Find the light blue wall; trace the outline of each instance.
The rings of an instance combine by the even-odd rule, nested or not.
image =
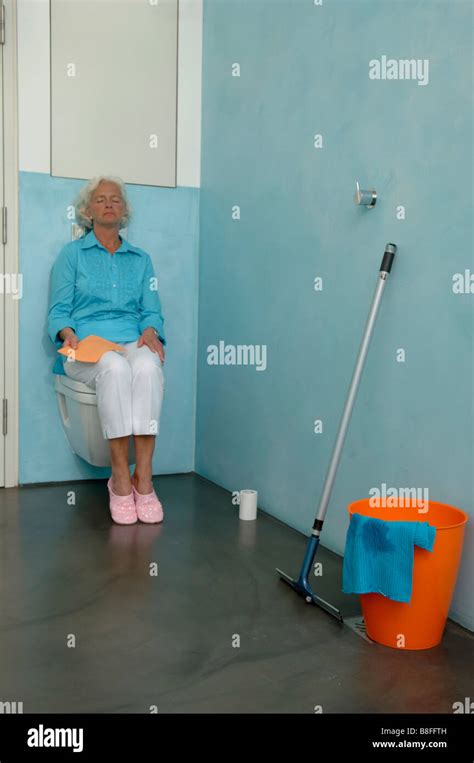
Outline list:
[[[23,294],[20,307],[20,484],[107,476],[111,470],[91,466],[71,452],[60,421],[51,371],[56,352],[46,333],[50,273],[53,263],[63,244],[70,240],[70,220],[65,216],[76,194],[85,181],[59,178],[40,173],[21,172],[20,177],[20,270],[23,275]],[[167,340],[165,373],[166,381],[165,398],[153,464],[155,475],[193,471],[196,373],[199,189],[181,187],[172,189],[131,185],[127,187],[134,214],[128,229],[128,239],[151,254],[158,280]]]
[[[388,282],[325,523],[323,544],[342,554],[348,522],[346,506],[383,483],[396,487],[428,487],[431,499],[452,504],[473,514],[472,295],[453,295],[452,275],[472,267],[472,10],[469,2],[344,2],[333,0],[316,7],[311,0],[204,1],[203,111],[196,471],[229,490],[258,489],[260,507],[308,535],[313,521],[385,244],[394,241],[400,249]],[[382,57],[429,59],[429,82],[368,80],[368,61]],[[268,368],[207,365],[207,347],[221,340],[231,344],[267,344]],[[473,530],[470,522],[451,616],[474,629],[472,582],[474,575]],[[375,210],[358,209],[352,200],[356,180],[379,191]],[[323,418],[324,434],[313,434],[313,420]],[[315,276],[325,279],[322,293],[312,290]],[[406,220],[396,220],[396,205],[406,206]],[[324,148],[313,149],[314,134],[322,133]],[[406,363],[396,363],[396,349],[405,348]],[[231,77],[231,66],[240,63],[241,77]],[[241,220],[231,219],[234,204],[241,208]]]

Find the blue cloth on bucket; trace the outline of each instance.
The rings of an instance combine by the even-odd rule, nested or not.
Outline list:
[[[437,529],[426,522],[388,521],[373,518],[353,513],[346,538],[346,544],[343,567],[343,592],[362,594],[374,592],[400,602],[409,602],[411,597],[415,545],[432,552]]]

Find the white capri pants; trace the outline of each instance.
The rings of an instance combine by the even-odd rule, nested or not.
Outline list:
[[[122,344],[127,352],[108,351],[95,363],[87,363],[75,360],[64,362],[64,371],[68,377],[84,383],[96,391],[98,410],[104,438],[109,439],[131,435],[155,435],[159,434],[160,420],[165,384],[162,362],[158,354],[153,352],[145,345],[137,348],[137,341]]]

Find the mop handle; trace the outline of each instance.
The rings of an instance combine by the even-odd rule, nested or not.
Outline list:
[[[366,358],[379,307],[387,276],[390,272],[397,248],[395,244],[387,243],[380,268],[376,287],[356,362],[340,423],[325,481],[316,517],[313,526],[312,535],[319,537],[330,498],[353,407]]]

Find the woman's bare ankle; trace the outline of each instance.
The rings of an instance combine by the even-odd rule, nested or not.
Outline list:
[[[152,476],[151,474],[144,476],[135,472],[132,476],[132,483],[139,494],[143,495],[147,495],[153,492],[153,487]]]
[[[112,471],[112,488],[113,492],[117,495],[129,495],[132,490],[131,482],[130,473],[120,472],[116,473]]]

